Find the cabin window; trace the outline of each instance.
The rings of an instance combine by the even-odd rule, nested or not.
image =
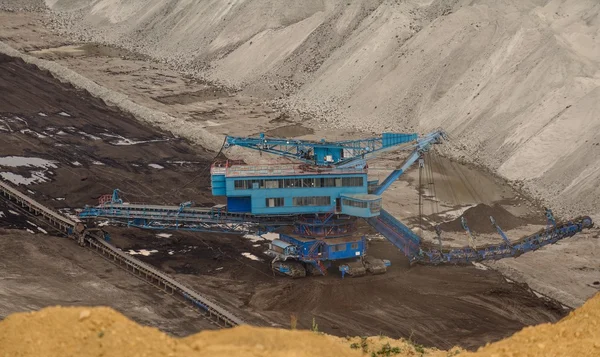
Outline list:
[[[330,205],[331,201],[331,200],[330,196],[310,196],[308,197],[293,197],[293,205],[296,206],[326,206]]]
[[[344,198],[342,203],[343,203],[344,206],[347,206],[361,208],[367,208],[368,206],[368,202],[362,201],[356,201]]]
[[[266,198],[266,207],[279,207],[284,206],[284,198]]]
[[[342,180],[342,186],[345,187],[362,187],[363,185],[363,177],[343,177]]]
[[[346,244],[339,244],[331,246],[331,251],[334,252],[338,252],[345,251],[347,247],[346,248]]]

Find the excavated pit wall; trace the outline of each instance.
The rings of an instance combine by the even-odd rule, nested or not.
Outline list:
[[[423,132],[442,126],[454,138],[445,153],[452,157],[483,165],[515,183],[565,216],[591,214],[598,220],[600,209],[600,120],[596,114],[600,108],[600,6],[595,0],[486,0],[336,1],[312,1],[290,4],[272,0],[183,2],[98,0],[94,1],[46,0],[56,15],[52,26],[69,32],[74,38],[112,44],[145,54],[197,76],[274,100],[273,104],[283,110],[298,111],[317,119],[314,126],[359,128],[367,132],[414,130]]]

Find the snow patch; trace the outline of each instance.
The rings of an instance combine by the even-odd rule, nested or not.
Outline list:
[[[57,168],[56,163],[57,162],[44,159],[33,157],[9,156],[0,157],[0,166],[11,167],[28,167],[51,168]]]
[[[472,264],[474,265],[476,269],[481,270],[488,270],[490,269],[486,266],[482,264],[477,262],[473,262]]]
[[[82,164],[80,162],[76,161],[72,162],[72,165],[75,166],[82,166]]]
[[[16,185],[29,185],[35,183],[42,183],[50,180],[44,175],[44,172],[38,171],[32,172],[32,176],[28,178],[21,175],[10,172],[0,172],[0,176],[5,180],[10,182]]]
[[[4,212],[2,211],[0,211],[0,219],[2,217],[6,217]]]
[[[63,201],[66,199],[61,197],[59,198],[55,198],[56,201]]]
[[[243,252],[242,255],[243,256],[249,259],[257,261],[261,261],[263,260],[254,255],[248,252]]]
[[[23,129],[19,131],[23,134],[27,134],[40,138],[46,138],[47,136],[41,134],[35,131],[28,129]]]
[[[93,140],[101,140],[101,138],[97,136],[87,133],[83,131],[78,131],[78,133]]]
[[[268,240],[268,241],[272,241],[279,238],[279,234],[277,233],[268,232],[261,235],[249,234],[244,235],[243,237],[253,242],[258,242]]]
[[[28,228],[27,227],[26,231],[32,234],[34,234],[36,233],[32,230]]]
[[[44,112],[39,112],[38,115],[43,117],[47,117],[47,114],[43,113]]]
[[[164,169],[164,167],[158,164],[154,164],[152,163],[147,165],[149,166],[149,167],[157,169]]]
[[[93,161],[92,164],[95,165],[99,165],[104,166],[105,164],[99,161]]]
[[[16,216],[20,215],[20,214],[14,211],[9,209],[8,212],[13,215],[18,215]]]
[[[157,237],[162,238],[169,238],[173,235],[172,234],[164,233],[163,233],[156,234]]]
[[[48,234],[48,232],[42,228],[41,227],[37,227],[38,231],[39,231],[45,234]]]
[[[134,140],[126,138],[120,135],[112,134],[104,134],[104,133],[100,135],[102,135],[108,137],[116,138],[119,140],[110,142],[111,145],[122,146],[128,146],[142,144],[146,143],[161,142],[169,141],[169,139],[164,139],[142,140]]]
[[[128,253],[130,255],[139,255],[148,256],[154,253],[156,253],[159,251],[157,250],[150,250],[142,249],[137,251],[133,250],[129,250]]]
[[[59,112],[58,115],[66,117],[71,117],[71,115],[63,111],[64,112]]]

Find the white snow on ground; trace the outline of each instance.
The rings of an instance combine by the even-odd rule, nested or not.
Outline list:
[[[99,161],[93,161],[92,164],[95,165],[99,165],[104,166],[104,163],[103,163]]]
[[[60,112],[57,114],[65,117],[71,117],[71,115],[65,112]]]
[[[150,163],[152,164],[148,164],[148,166],[156,169],[164,169],[164,167],[158,164]]]
[[[0,176],[4,179],[16,185],[29,185],[35,183],[42,183],[50,180],[44,175],[44,172],[39,171],[31,172],[32,176],[27,178],[21,175],[10,172],[0,172]]]
[[[19,131],[23,134],[29,134],[38,138],[46,138],[46,136],[39,133],[35,131],[28,129],[23,129]]]
[[[72,165],[77,166],[82,166],[82,164],[80,162],[76,161],[72,162]]]
[[[65,199],[66,198],[58,197],[60,198],[55,198],[56,201],[64,201]]]
[[[20,215],[20,214],[14,211],[9,209],[8,212],[13,215]]]
[[[100,135],[102,135],[108,137],[116,138],[120,140],[110,142],[110,144],[120,146],[125,146],[136,145],[146,143],[162,142],[169,141],[169,139],[163,139],[145,140],[141,140],[139,141],[126,138],[120,135],[112,134],[106,134],[104,133]]]
[[[104,221],[99,223],[98,222],[97,227],[103,227],[108,225],[109,223],[109,221]]]
[[[472,263],[475,267],[476,268],[480,270],[486,270],[490,269],[486,266],[482,264],[477,262],[474,262]]]
[[[26,223],[27,223],[32,226],[37,227],[37,225],[27,220]]]
[[[157,250],[150,250],[142,249],[137,251],[133,250],[129,250],[128,253],[128,254],[133,255],[139,255],[148,256],[154,253],[156,253],[159,251]]]
[[[9,156],[0,157],[0,166],[11,167],[28,167],[51,168],[57,168],[56,163],[57,162],[44,159],[33,157]]]
[[[36,233],[32,230],[28,228],[27,227],[26,231],[32,234],[34,234]]]
[[[2,217],[6,217],[4,212],[2,211],[0,211],[0,219]]]
[[[268,232],[261,235],[247,234],[243,236],[243,237],[252,241],[253,242],[258,242],[267,240],[271,241],[279,238],[279,234],[277,233]]]
[[[45,234],[48,234],[48,232],[42,228],[41,227],[37,227],[37,230]]]
[[[43,112],[39,112],[38,115],[43,117],[47,117],[48,116],[44,113]]]
[[[84,135],[84,136],[93,140],[101,140],[101,138],[97,136],[87,133],[83,131],[78,131],[79,134]]]
[[[254,255],[248,252],[243,252],[242,255],[243,256],[249,259],[257,261],[261,261],[263,260]]]
[[[26,177],[20,174],[9,172],[0,172],[0,176],[5,180],[17,185],[29,185],[35,183],[40,183],[49,181],[49,179],[46,175],[48,168],[57,168],[56,162],[44,159],[33,157],[9,156],[0,157],[0,166],[7,167],[18,167],[39,168],[47,170],[45,171],[34,171],[30,172],[31,176],[30,177]]]
[[[162,238],[169,238],[173,235],[171,234],[164,233],[163,233],[156,234],[157,237]]]

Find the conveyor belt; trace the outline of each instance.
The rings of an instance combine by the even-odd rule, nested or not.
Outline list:
[[[172,294],[179,296],[199,308],[208,319],[219,326],[230,327],[245,324],[244,321],[213,301],[177,281],[171,277],[149,265],[125,253],[106,242],[99,233],[84,233],[84,244],[134,275]],[[44,206],[5,183],[0,181],[0,192],[6,197],[27,208],[33,215],[41,215],[54,227],[68,235],[73,235],[76,223],[57,212]]]

